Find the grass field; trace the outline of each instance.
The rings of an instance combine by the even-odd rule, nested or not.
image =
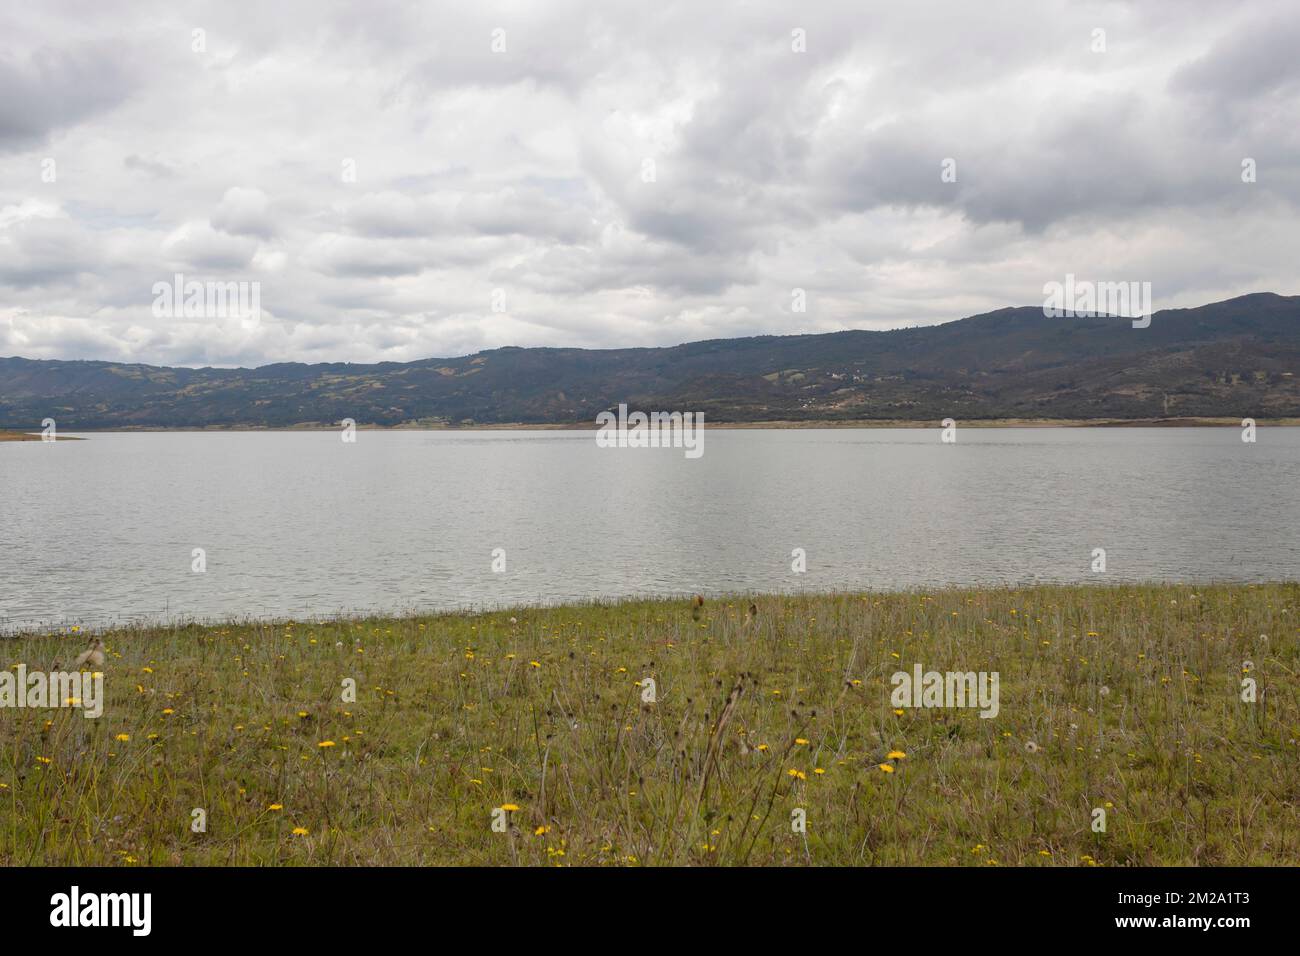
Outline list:
[[[749,596],[706,601],[698,620],[684,600],[387,619],[131,629],[108,632],[104,715],[93,721],[77,710],[0,709],[0,862],[7,864],[139,865],[193,864],[806,865],[1121,866],[1139,864],[1291,864],[1300,858],[1300,584],[1251,586],[1076,587],[754,598],[758,617],[748,621]],[[985,720],[974,709],[894,708],[889,677],[918,663],[927,670],[996,671],[1000,676],[1000,713]],[[0,666],[68,664],[85,645],[83,633],[0,639]],[[1258,682],[1258,700],[1242,701],[1243,675]],[[1096,809],[1105,810],[1105,833],[1093,830]],[[206,830],[193,832],[196,808],[205,813]],[[791,826],[797,809],[806,817],[806,833]],[[355,702],[343,699],[348,678],[356,681]]]

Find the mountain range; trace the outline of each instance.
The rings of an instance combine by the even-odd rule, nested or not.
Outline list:
[[[625,402],[634,410],[703,412],[707,422],[1034,419],[1139,419],[1230,416],[1263,419],[1300,416],[1300,297],[1257,293],[1195,308],[1158,311],[1145,329],[1115,316],[1048,318],[1041,307],[1008,308],[938,325],[900,329],[718,339],[661,348],[601,349],[504,347],[467,356],[400,363],[280,363],[252,369],[165,367],[115,362],[0,358],[0,428],[29,429],[51,416],[62,430],[333,425],[348,417],[361,425],[592,424],[598,412]]]

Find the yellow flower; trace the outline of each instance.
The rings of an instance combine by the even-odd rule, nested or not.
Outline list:
[[[300,836],[304,836],[309,834],[308,828],[300,827],[296,827],[291,831],[293,835]]]
[[[546,826],[539,826],[534,830],[535,835],[540,836],[546,834],[550,828]]]
[[[502,805],[500,809],[507,812],[514,812],[520,810],[519,806],[511,803],[507,803]]]
[[[165,708],[161,711],[163,715],[173,715],[175,711],[171,708]]]
[[[324,740],[326,741],[321,741],[318,745],[319,748],[330,748],[336,746],[335,742],[331,740]]]
[[[810,742],[806,739],[802,738],[795,738],[795,745],[806,745]]]
[[[825,771],[823,768],[819,767],[814,769],[814,774],[819,775],[824,775]]]
[[[283,808],[282,804],[276,803],[269,805],[268,810],[271,811],[281,811]]]
[[[795,769],[789,769],[788,775],[800,780],[806,780],[806,774],[802,771]]]
[[[536,668],[540,668],[541,664],[535,660],[530,661],[530,666]]]
[[[903,709],[894,709],[893,713],[897,716],[901,716],[905,713]]]
[[[906,753],[898,750],[892,750],[887,754],[887,759],[891,760],[904,759],[907,757]]]
[[[891,765],[886,763],[882,763],[878,765],[880,770],[883,772],[892,774],[894,771],[894,767]]]
[[[116,741],[125,742],[130,740],[130,735],[126,733],[120,733],[115,737]]]

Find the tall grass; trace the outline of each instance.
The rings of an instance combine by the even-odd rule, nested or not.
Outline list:
[[[1284,864],[1300,859],[1300,705],[1297,680],[1300,585],[1142,586],[755,597],[709,601],[695,621],[687,599],[390,619],[125,629],[107,632],[105,715],[93,721],[74,710],[0,709],[0,862],[8,864],[130,865],[204,864],[1017,865]],[[986,720],[971,709],[893,709],[889,676],[918,662],[927,670],[998,671],[1001,712]],[[0,664],[42,669],[74,657],[85,636],[60,634],[0,640]],[[1240,699],[1244,665],[1260,687],[1255,704]],[[655,701],[643,701],[642,678],[654,679]],[[193,832],[194,809],[205,811],[206,831]],[[1105,833],[1092,828],[1096,808],[1106,810]],[[356,681],[356,702],[342,699],[347,678]],[[796,809],[806,814],[806,833],[791,826]]]

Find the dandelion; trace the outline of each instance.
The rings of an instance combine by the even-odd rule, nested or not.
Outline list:
[[[539,826],[535,829],[534,834],[536,836],[540,836],[544,835],[549,832],[550,828],[547,826]]]
[[[324,740],[326,741],[321,741],[318,745],[319,748],[331,748],[336,746],[336,743],[332,740]]]
[[[530,666],[534,668],[539,668],[542,666],[539,661],[534,660],[530,660]]]
[[[501,806],[500,809],[508,813],[517,811],[521,808],[519,806],[511,803],[506,803]]]
[[[886,763],[882,763],[877,766],[883,773],[891,774],[895,772],[895,768],[890,764]]]
[[[795,769],[788,770],[788,775],[799,780],[806,780],[806,774],[802,771]]]
[[[797,745],[806,745],[810,742],[806,739],[802,738],[796,738],[794,742]]]
[[[161,713],[166,716],[174,715],[174,709],[170,708],[164,708]]]
[[[130,740],[130,735],[126,733],[120,733],[116,735],[115,739],[120,742],[126,742]]]
[[[268,806],[268,810],[273,812],[277,812],[283,810],[283,805],[278,803],[274,803]]]
[[[903,716],[904,713],[904,709],[894,709],[893,712],[896,716]]]
[[[294,836],[305,836],[309,834],[309,829],[302,827],[296,827],[291,831]]]
[[[814,769],[813,773],[817,775],[824,775],[826,771],[822,767],[818,767]]]
[[[905,752],[898,750],[892,750],[887,754],[887,759],[894,760],[905,759],[907,756]]]

